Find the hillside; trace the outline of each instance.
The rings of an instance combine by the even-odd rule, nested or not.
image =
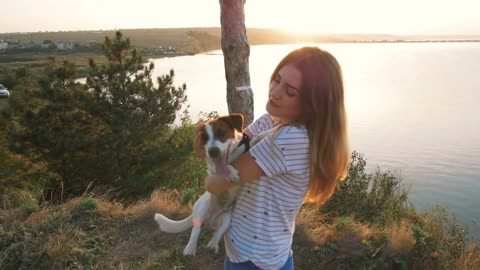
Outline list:
[[[166,28],[132,29],[96,30],[74,31],[46,32],[16,33],[0,33],[0,39],[16,38],[20,42],[27,42],[32,41],[39,44],[45,40],[70,40],[74,42],[83,42],[90,41],[103,42],[105,36],[113,36],[116,31],[120,31],[132,40],[134,46],[141,48],[147,48],[160,46],[165,47],[185,48],[189,46],[193,37],[190,33],[201,33],[206,37],[211,38],[216,41],[218,49],[220,48],[221,28],[217,27],[200,27],[196,28]],[[378,34],[350,34],[346,33],[342,34],[296,34],[276,29],[264,28],[247,28],[247,34],[250,45],[294,43],[301,42],[350,42],[373,41],[392,41],[411,40],[415,41],[432,40],[480,40],[480,35],[464,35],[460,36],[446,35],[404,35]]]
[[[20,208],[0,212],[0,250],[0,268],[5,269],[178,269],[214,270],[223,268],[224,251],[223,247],[217,255],[205,247],[213,232],[209,229],[202,231],[196,257],[184,257],[181,252],[188,241],[190,230],[179,234],[168,234],[160,231],[153,219],[154,213],[159,212],[175,219],[184,218],[191,210],[191,205],[183,206],[179,200],[179,193],[165,190],[153,193],[150,199],[126,207],[119,203],[102,197],[90,196],[77,198],[61,205],[46,207],[30,214],[26,208]],[[478,269],[480,262],[478,247],[474,245],[463,251],[462,256],[455,261],[446,260],[446,254],[441,254],[434,249],[428,250],[422,249],[435,247],[435,243],[425,243],[419,247],[418,238],[411,230],[412,223],[402,222],[385,229],[357,222],[348,217],[337,218],[332,221],[312,207],[304,207],[298,216],[293,246],[295,269],[368,269],[421,269],[437,269],[438,263],[446,264],[444,269]],[[428,237],[440,237],[439,232],[430,231]],[[449,241],[447,237],[441,241]]]
[[[105,36],[113,36],[116,31],[120,31],[132,40],[133,45],[139,48],[164,47],[172,47],[189,52],[194,42],[210,42],[210,47],[215,49],[220,48],[221,28],[172,28],[170,29],[126,29],[95,31],[74,31],[52,32],[18,33],[0,34],[0,39],[16,38],[20,42],[24,43],[32,41],[38,44],[46,40],[67,40],[81,43],[89,41],[103,42]],[[253,28],[246,31],[251,45],[263,44],[286,43],[291,43],[301,41],[307,42],[312,41],[311,37],[294,35],[274,29],[257,29]],[[324,41],[336,41],[333,39],[325,38]]]
[[[127,203],[114,193],[95,189],[65,202],[39,205],[35,194],[24,190],[9,189],[0,193],[0,269],[175,269],[214,270],[223,268],[224,251],[222,247],[217,255],[205,247],[213,231],[207,228],[201,232],[196,257],[185,257],[181,254],[189,238],[190,230],[177,234],[162,233],[152,218],[156,212],[177,220],[185,217],[191,212],[192,200],[185,200],[191,189],[181,189],[161,187],[152,193],[149,198]],[[355,153],[348,178],[340,184],[337,192],[321,209],[310,205],[304,205],[297,217],[293,243],[295,269],[305,270],[320,269],[451,269],[463,270],[480,269],[480,251],[477,240],[467,238],[468,228],[455,220],[446,209],[438,207],[419,215],[408,204],[406,191],[401,188],[401,180],[396,178],[389,172],[378,171],[369,175],[364,172],[364,159]]]

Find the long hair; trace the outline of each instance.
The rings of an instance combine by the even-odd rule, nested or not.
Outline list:
[[[350,152],[347,134],[347,120],[344,102],[344,89],[342,73],[339,63],[330,53],[317,47],[304,47],[293,51],[282,59],[272,74],[271,81],[275,79],[279,70],[285,65],[292,64],[301,72],[302,76],[301,88],[299,92],[301,105],[301,110],[300,118],[294,123],[288,124],[304,124],[308,132],[310,148],[309,160],[310,176],[310,184],[304,202],[311,202],[319,205],[324,203],[334,194],[338,181],[347,177],[350,160]]]

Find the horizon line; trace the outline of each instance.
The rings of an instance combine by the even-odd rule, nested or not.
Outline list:
[[[367,36],[372,35],[395,36],[451,36],[480,36],[480,34],[432,34],[405,34],[383,33],[354,33],[342,32],[328,33],[324,32],[314,33],[296,33],[292,31],[280,28],[268,27],[246,27],[247,32],[249,29],[272,30],[282,32],[292,35],[305,36],[313,36],[336,35],[360,35]],[[0,32],[0,35],[17,34],[51,33],[74,32],[106,32],[126,30],[165,30],[196,29],[207,29],[205,28],[214,29],[221,29],[221,26],[196,26],[194,27],[175,27],[161,28],[157,27],[151,28],[124,28],[102,29],[94,29],[72,30],[62,30],[30,31]]]

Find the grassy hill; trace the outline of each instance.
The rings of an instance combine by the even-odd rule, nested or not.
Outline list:
[[[111,193],[99,190],[86,192],[81,196],[60,203],[39,205],[35,194],[24,190],[0,190],[0,269],[184,269],[207,270],[223,269],[224,252],[223,243],[218,255],[205,248],[213,230],[206,228],[201,232],[196,257],[185,257],[181,254],[189,238],[190,230],[177,234],[162,233],[153,219],[154,213],[161,213],[173,219],[185,218],[191,211],[192,203],[184,200],[189,190],[158,188],[149,198],[126,204]],[[328,203],[321,208],[305,205],[297,217],[293,245],[295,269],[305,270],[320,269],[480,269],[480,251],[477,240],[467,238],[468,229],[456,221],[446,209],[438,207],[419,215],[408,203],[405,191],[401,189],[400,181],[390,173],[378,171],[371,174],[364,173],[365,161],[355,153],[348,178],[340,184],[339,189]]]
[[[113,37],[116,30],[107,30],[103,31],[74,31],[52,32],[18,33],[0,34],[0,40],[14,39],[21,44],[32,42],[37,45],[42,44],[45,40],[56,41],[70,41],[81,46],[87,42],[98,44],[96,48],[81,47],[70,50],[64,50],[33,48],[29,49],[17,49],[0,51],[0,81],[9,70],[27,67],[34,71],[44,68],[48,56],[53,56],[60,60],[67,59],[74,62],[78,67],[79,73],[78,77],[85,76],[88,65],[88,58],[92,57],[98,62],[104,62],[103,53],[98,45],[104,42],[106,36]],[[161,29],[120,29],[124,36],[129,38],[131,42],[146,58],[159,57],[168,57],[178,55],[193,54],[221,48],[221,28],[183,28]],[[309,36],[300,36],[273,29],[253,29],[247,31],[250,45],[267,44],[276,44],[302,42],[317,41],[333,42],[343,40],[339,38],[313,38]]]
[[[160,231],[153,219],[154,213],[159,212],[176,219],[186,217],[191,212],[191,205],[185,206],[180,203],[178,193],[164,190],[154,192],[151,198],[126,207],[120,203],[101,196],[86,196],[77,198],[60,205],[45,207],[34,212],[24,207],[0,212],[0,243],[0,268],[5,269],[185,269],[208,270],[223,269],[224,252],[223,247],[217,255],[205,247],[212,233],[210,229],[204,230],[200,238],[196,257],[183,257],[182,252],[188,240],[190,231],[178,234],[167,234]],[[440,265],[445,269],[477,269],[480,265],[480,254],[476,244],[464,249],[457,258],[451,257],[446,250],[435,250],[435,243],[424,243],[420,246],[419,239],[412,231],[412,224],[406,221],[384,228],[361,223],[350,217],[341,217],[328,221],[328,217],[312,207],[304,207],[298,218],[293,244],[295,268],[308,270],[313,269],[436,269]],[[450,241],[451,235],[442,233],[431,220],[425,239],[433,239],[444,242]]]

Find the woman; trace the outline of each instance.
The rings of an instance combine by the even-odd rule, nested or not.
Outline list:
[[[329,53],[316,47],[304,47],[291,52],[278,64],[271,77],[268,102],[266,108],[267,113],[246,128],[245,133],[251,138],[264,131],[272,129],[271,133],[232,164],[238,170],[243,188],[237,200],[233,213],[231,225],[224,237],[226,254],[224,269],[293,269],[291,244],[295,226],[295,219],[303,203],[310,202],[320,205],[328,200],[335,191],[337,180],[346,177],[350,155],[347,138],[343,82],[340,66],[334,57]],[[206,189],[213,193],[223,192],[233,185],[222,176],[213,176],[206,178]]]

